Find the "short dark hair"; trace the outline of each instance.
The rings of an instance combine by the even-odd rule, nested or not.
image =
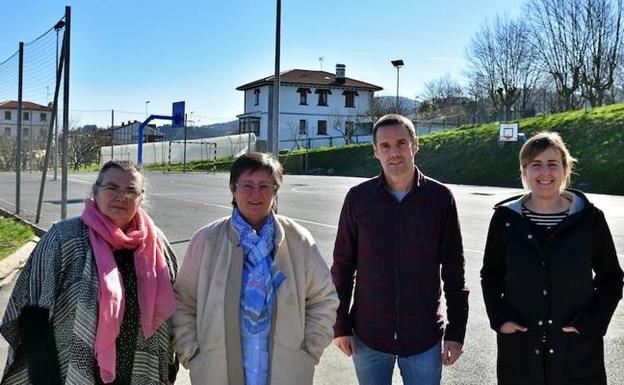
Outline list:
[[[248,172],[253,173],[260,170],[265,171],[271,176],[276,192],[278,191],[282,183],[283,177],[283,168],[279,161],[272,158],[269,154],[257,152],[252,152],[241,155],[233,163],[230,172],[230,178],[229,183],[231,191],[235,191],[238,180],[242,174]],[[232,205],[237,208],[237,205],[233,198]]]
[[[104,164],[100,170],[95,183],[92,186],[92,195],[95,196],[99,187],[101,186],[102,179],[105,172],[110,169],[118,169],[122,171],[129,172],[135,172],[143,177],[143,171],[141,167],[128,160],[110,160]]]
[[[373,143],[376,144],[376,135],[379,128],[387,126],[396,125],[401,125],[405,127],[409,134],[412,140],[416,138],[416,131],[413,123],[409,119],[402,115],[398,114],[388,114],[381,117],[375,124],[373,128]]]

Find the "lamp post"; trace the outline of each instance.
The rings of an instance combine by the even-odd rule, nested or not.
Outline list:
[[[400,68],[404,65],[404,61],[402,59],[398,59],[396,60],[392,60],[391,63],[397,70],[397,81],[396,102],[396,113],[399,113],[399,72]]]
[[[150,103],[149,99],[148,101],[145,101],[145,117],[147,120],[148,116],[148,104]]]

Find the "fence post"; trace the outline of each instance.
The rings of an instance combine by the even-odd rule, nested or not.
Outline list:
[[[169,141],[168,144],[168,167],[167,171],[170,172],[171,172],[171,141]]]
[[[214,143],[214,152],[213,169],[213,173],[216,173],[216,169],[217,155],[217,143]]]

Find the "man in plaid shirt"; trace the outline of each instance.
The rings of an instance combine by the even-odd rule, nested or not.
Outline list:
[[[383,117],[375,125],[373,131],[373,150],[383,169],[381,174],[352,188],[347,194],[340,217],[333,258],[332,275],[340,300],[334,332],[334,342],[348,357],[352,355],[359,385],[389,385],[397,360],[404,384],[440,384],[442,365],[452,365],[461,355],[468,314],[468,290],[465,286],[463,249],[455,202],[450,190],[440,183],[422,174],[412,161],[420,146],[412,122],[400,115],[391,114]],[[446,300],[447,314],[446,326],[441,310],[441,280]]]

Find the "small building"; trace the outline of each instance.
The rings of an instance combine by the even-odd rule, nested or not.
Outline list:
[[[52,114],[51,104],[46,106],[31,102],[26,101],[22,101],[22,138],[35,138],[40,135],[47,135]],[[17,135],[18,105],[18,101],[8,101],[0,102],[0,135],[9,136],[15,138]]]
[[[280,149],[289,149],[303,147],[317,147],[331,145],[332,138],[342,138],[342,143],[355,142],[358,135],[371,135],[372,123],[369,112],[374,96],[374,92],[382,90],[379,86],[345,77],[346,65],[337,64],[335,73],[320,71],[297,69],[290,70],[280,74],[280,100],[279,133]],[[244,113],[237,116],[239,120],[239,134],[253,132],[258,139],[258,145],[268,140],[268,130],[273,120],[273,75],[240,86],[235,89],[244,92]]]
[[[113,145],[134,144],[138,143],[138,131],[140,122],[136,121],[132,122],[128,121],[127,123],[123,122],[121,126],[113,128]],[[144,143],[157,142],[163,141],[164,135],[154,124],[149,124],[144,127],[143,133]]]

